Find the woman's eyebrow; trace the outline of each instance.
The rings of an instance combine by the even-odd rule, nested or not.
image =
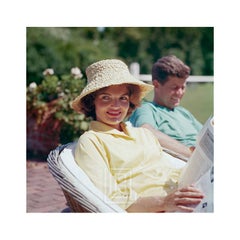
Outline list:
[[[97,95],[113,95],[111,93],[103,92],[102,92]],[[130,95],[129,92],[128,92],[121,94],[121,96],[128,95]]]
[[[110,93],[102,92],[97,95],[104,95],[102,94],[107,95],[112,95]]]

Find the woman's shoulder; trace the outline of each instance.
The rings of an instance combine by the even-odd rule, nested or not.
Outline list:
[[[97,138],[97,137],[94,131],[92,130],[87,130],[89,131],[85,131],[79,138],[80,143],[81,142],[85,142],[93,140],[95,141]]]

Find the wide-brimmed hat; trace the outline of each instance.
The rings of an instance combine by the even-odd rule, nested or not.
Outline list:
[[[82,91],[80,95],[71,103],[72,108],[77,112],[81,112],[82,107],[81,100],[86,96],[100,89],[113,85],[127,84],[131,84],[139,86],[140,92],[140,97],[141,99],[145,97],[147,93],[149,93],[153,88],[153,86],[145,83],[139,80],[132,75],[131,75],[127,66],[124,62],[116,59],[109,59],[105,60],[102,60],[92,64],[86,69],[87,81],[88,81],[86,87]]]

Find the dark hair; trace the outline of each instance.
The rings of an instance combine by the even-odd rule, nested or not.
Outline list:
[[[85,114],[86,117],[90,117],[94,120],[96,120],[95,103],[94,105],[96,94],[97,96],[98,91],[102,90],[105,88],[101,88],[101,89],[94,92],[82,98],[81,103],[81,112]],[[130,104],[129,105],[129,109],[126,117],[130,116],[133,111],[140,105],[142,99],[141,98],[141,91],[139,87],[139,86],[131,84],[126,84],[129,91],[129,95],[130,99],[129,100]]]
[[[177,77],[180,78],[184,78],[186,79],[190,74],[190,67],[186,65],[179,59],[175,56],[174,55],[170,55],[168,56],[163,57],[159,59],[158,60],[158,61],[153,64],[152,71],[152,80],[156,80],[162,84],[163,84],[167,81],[169,76]]]

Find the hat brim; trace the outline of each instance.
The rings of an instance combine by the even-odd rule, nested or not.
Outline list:
[[[102,82],[96,81],[92,81],[88,84],[86,86],[78,97],[75,98],[71,103],[71,107],[76,111],[80,113],[82,112],[82,107],[81,100],[88,95],[93,93],[103,88],[115,85],[129,84],[138,86],[140,90],[140,99],[142,100],[149,92],[153,90],[153,86],[149,84],[147,84],[135,78],[131,75],[129,74],[128,78],[127,80],[123,80],[122,78],[112,80],[110,79],[107,81]]]

